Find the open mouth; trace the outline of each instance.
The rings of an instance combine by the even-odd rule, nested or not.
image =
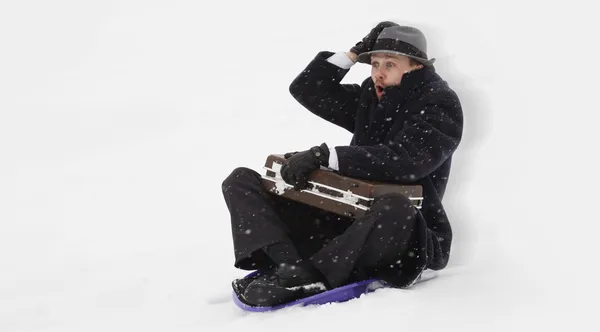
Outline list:
[[[375,84],[375,87],[377,95],[379,95],[383,94],[384,88],[382,85],[377,84],[376,86]]]

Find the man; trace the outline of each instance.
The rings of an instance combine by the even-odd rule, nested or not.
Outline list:
[[[320,52],[290,85],[290,92],[299,103],[316,115],[353,133],[350,145],[330,147],[325,143],[302,152],[288,153],[281,171],[282,178],[298,190],[306,188],[308,176],[323,165],[344,176],[381,182],[422,185],[424,198],[422,209],[416,209],[405,195],[389,194],[375,199],[369,211],[362,217],[354,219],[340,216],[268,193],[262,186],[260,174],[248,168],[238,167],[223,183],[223,193],[231,216],[236,268],[259,271],[253,278],[236,280],[231,284],[241,300],[252,305],[277,305],[366,278],[379,278],[396,287],[408,287],[416,282],[424,269],[440,270],[448,263],[452,236],[451,226],[441,203],[449,175],[452,155],[458,146],[462,135],[462,110],[458,97],[438,75],[433,66],[435,60],[428,58],[425,36],[417,29],[383,21],[346,53]],[[371,65],[371,77],[364,80],[361,85],[339,83],[356,61]]]

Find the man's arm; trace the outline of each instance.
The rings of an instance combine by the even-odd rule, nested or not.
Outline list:
[[[351,51],[347,52],[345,52],[346,56],[354,63],[356,63],[358,59],[358,55]]]
[[[351,52],[338,52],[327,58],[327,61],[343,69],[349,69],[356,63],[357,59],[357,55]]]
[[[335,147],[335,156],[330,155],[330,168],[337,169],[342,175],[379,181],[413,182],[430,174],[450,157],[457,147],[461,139],[462,133],[462,113],[451,107],[444,108],[442,104],[430,103],[424,108],[422,112],[414,116],[395,137],[393,141],[376,146],[341,146]]]
[[[344,53],[320,52],[310,63],[294,80],[290,85],[289,90],[293,97],[302,105],[314,114],[349,131],[354,133],[354,121],[361,92],[361,86],[357,84],[340,84],[341,81],[354,63],[349,55]]]

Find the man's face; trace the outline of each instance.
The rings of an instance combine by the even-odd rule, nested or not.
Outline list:
[[[387,87],[400,84],[402,78],[405,73],[423,67],[422,65],[411,66],[408,57],[399,55],[382,53],[380,54],[375,54],[371,56],[371,76],[374,83],[375,84],[376,94],[379,99],[383,96],[383,90]]]

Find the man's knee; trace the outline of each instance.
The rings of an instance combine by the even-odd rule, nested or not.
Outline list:
[[[247,182],[248,181],[256,180],[260,176],[257,172],[249,168],[245,167],[236,167],[225,179],[222,183],[222,191],[224,192],[228,191],[231,187],[239,185]]]
[[[408,220],[413,219],[416,213],[415,208],[411,200],[405,195],[398,193],[389,193],[376,198],[373,202],[371,209],[380,213],[383,214],[395,217],[403,217]]]
[[[373,202],[373,206],[377,205],[387,210],[398,207],[407,208],[412,206],[412,202],[406,195],[399,193],[388,193],[375,198]]]

